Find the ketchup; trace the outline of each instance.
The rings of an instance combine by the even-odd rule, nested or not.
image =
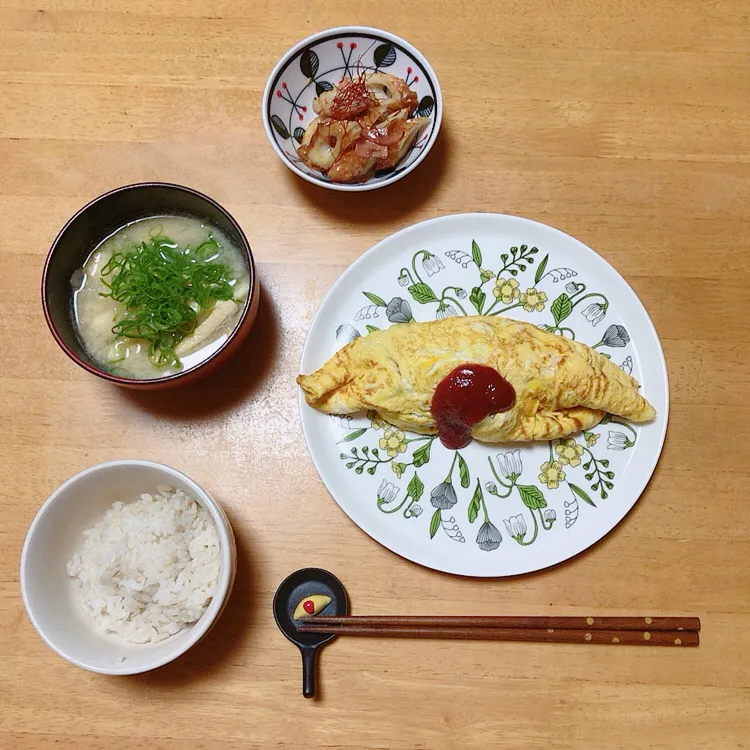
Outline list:
[[[306,600],[303,604],[303,608],[306,613],[310,614],[314,614],[315,608],[315,603],[311,600]]]
[[[432,400],[431,411],[437,423],[440,440],[446,448],[454,450],[466,446],[471,440],[471,427],[489,415],[506,411],[512,407],[515,401],[515,392],[511,384],[492,368],[477,364],[465,364],[456,368],[439,383]]]

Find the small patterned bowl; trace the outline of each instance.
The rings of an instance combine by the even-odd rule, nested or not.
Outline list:
[[[418,166],[435,143],[441,124],[443,104],[440,87],[433,69],[420,52],[406,41],[391,33],[370,27],[348,26],[329,29],[312,35],[292,47],[276,64],[267,82],[262,99],[262,113],[265,130],[273,148],[289,169],[307,181],[334,190],[355,192],[371,190],[396,182]],[[329,90],[344,76],[364,70],[381,70],[404,79],[419,97],[418,115],[429,117],[430,121],[412,148],[396,167],[378,172],[364,182],[355,184],[332,183],[324,174],[305,166],[297,156],[296,150],[307,126],[315,116],[312,107],[313,98],[324,91]]]

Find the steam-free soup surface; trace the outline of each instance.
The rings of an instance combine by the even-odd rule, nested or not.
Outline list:
[[[244,256],[218,228],[193,217],[163,216],[136,221],[123,227],[102,242],[73,276],[75,324],[80,338],[90,356],[100,366],[117,375],[137,379],[149,379],[163,377],[197,365],[221,347],[236,326],[249,290],[249,273]]]

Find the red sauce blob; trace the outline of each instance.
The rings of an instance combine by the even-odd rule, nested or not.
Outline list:
[[[456,368],[438,384],[432,400],[431,410],[438,426],[439,437],[444,446],[450,449],[458,449],[467,445],[471,440],[471,427],[489,415],[509,410],[515,402],[515,392],[511,384],[492,368],[477,364],[465,364]]]
[[[313,601],[311,600],[306,600],[303,604],[303,609],[309,614],[313,614],[315,609],[315,605]]]

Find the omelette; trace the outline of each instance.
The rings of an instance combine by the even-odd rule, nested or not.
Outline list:
[[[309,405],[328,414],[348,414],[371,409],[386,421],[399,428],[425,434],[438,434],[438,423],[433,411],[433,399],[439,385],[466,363],[493,369],[514,389],[515,397],[504,411],[490,413],[469,426],[472,438],[489,443],[557,439],[594,426],[608,413],[636,422],[647,422],[655,417],[655,409],[639,392],[638,382],[600,353],[582,343],[553,334],[531,324],[501,317],[472,316],[399,324],[358,337],[338,351],[316,372],[296,378]]]

